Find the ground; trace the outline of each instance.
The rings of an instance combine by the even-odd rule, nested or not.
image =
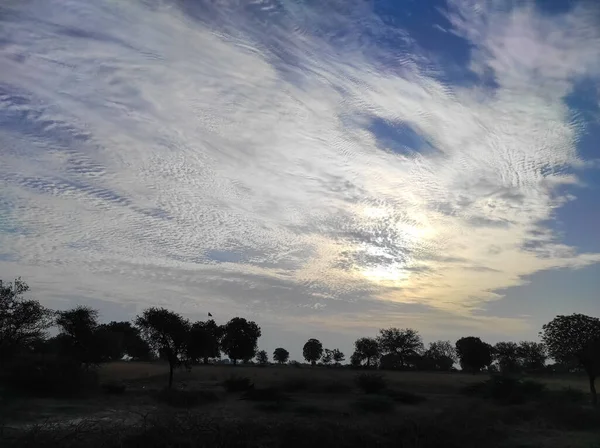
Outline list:
[[[222,429],[232,421],[237,431],[252,423],[246,446],[280,446],[272,434],[279,434],[279,424],[284,438],[300,427],[305,435],[314,429],[317,437],[331,438],[330,446],[355,446],[377,443],[381,446],[390,446],[389,428],[402,432],[392,436],[402,438],[405,447],[462,446],[482,446],[477,440],[485,440],[485,446],[512,447],[567,447],[600,448],[600,415],[585,403],[566,406],[538,402],[507,406],[462,393],[465,386],[486,380],[488,376],[456,373],[400,372],[377,372],[387,381],[386,393],[366,395],[356,387],[356,376],[362,373],[346,368],[275,366],[195,366],[190,373],[182,369],[176,371],[174,389],[183,392],[172,401],[161,399],[160,391],[167,384],[168,366],[160,363],[117,362],[102,366],[98,372],[100,384],[121,383],[127,386],[123,394],[95,393],[86,397],[67,399],[21,399],[3,403],[5,434],[29,430],[34,423],[38,428],[53,426],[54,431],[90,424],[138,425],[150,416],[160,415],[161,426],[170,418],[178,418],[178,424],[191,434],[187,426],[214,426]],[[587,391],[587,382],[584,377],[574,376],[565,377],[550,376],[535,379],[544,383],[550,391]],[[254,395],[226,391],[222,383],[233,376],[248,378],[258,392]],[[173,443],[172,446],[238,446],[229,441],[198,443]],[[364,443],[340,437],[336,430],[360,439],[360,427],[368,436]],[[307,435],[306,445],[298,438],[286,439],[287,446],[311,446]],[[274,394],[261,393],[264,389],[275,390]],[[451,441],[465,437],[464,444]],[[188,406],[187,395],[194,399]]]

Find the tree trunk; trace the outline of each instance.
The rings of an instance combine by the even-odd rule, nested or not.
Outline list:
[[[316,365],[316,361],[312,360],[314,361],[311,361],[311,365],[314,366]]]
[[[590,391],[592,399],[592,403],[595,407],[597,404],[597,394],[595,384],[595,375],[590,374],[589,377],[589,381]]]
[[[172,387],[173,380],[174,364],[170,362],[169,364],[170,368],[169,375],[169,379],[168,388],[171,389]]]

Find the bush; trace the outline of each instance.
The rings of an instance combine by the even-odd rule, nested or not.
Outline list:
[[[302,366],[300,362],[294,360],[289,362],[290,365],[296,368],[302,368]]]
[[[355,401],[354,406],[358,409],[364,412],[375,413],[388,413],[393,412],[395,405],[394,401],[389,397],[382,395],[370,395],[368,396],[364,396]]]
[[[413,393],[412,392],[395,390],[386,390],[385,395],[392,399],[395,402],[410,405],[415,405],[420,403],[426,400],[424,396]]]
[[[502,404],[520,404],[534,399],[538,399],[545,395],[547,389],[545,385],[536,381],[530,380],[523,381],[513,377],[501,375],[494,375],[489,379],[481,383],[471,384],[463,388],[462,392],[467,395],[475,396],[496,401]]]
[[[218,401],[217,395],[211,391],[189,391],[165,388],[157,393],[155,397],[156,400],[169,406],[180,408],[189,408]]]
[[[281,385],[282,390],[293,393],[296,392],[307,390],[309,385],[308,380],[304,378],[287,378]]]
[[[352,387],[345,383],[338,381],[329,381],[324,383],[317,386],[316,390],[321,393],[332,394],[346,394],[352,391]]]
[[[126,388],[126,385],[122,383],[114,382],[108,382],[102,384],[101,387],[104,392],[108,394],[115,395],[121,395],[125,392]]]
[[[248,390],[243,394],[241,398],[245,400],[256,401],[268,401],[275,402],[286,401],[290,398],[279,389],[270,387],[270,388],[259,389],[253,388]]]
[[[373,373],[363,373],[356,376],[356,382],[358,387],[364,392],[368,394],[377,393],[381,391],[386,388],[386,381],[381,375]]]
[[[57,357],[28,356],[14,361],[4,370],[1,380],[6,389],[18,395],[25,395],[39,397],[67,398],[80,397],[98,390],[98,379],[97,372],[93,369],[85,369],[80,364],[70,360]]]
[[[241,377],[233,375],[223,381],[222,386],[229,392],[243,392],[252,389],[254,385],[251,380],[247,377]]]

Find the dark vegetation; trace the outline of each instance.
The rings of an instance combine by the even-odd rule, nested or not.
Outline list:
[[[267,351],[257,349],[262,329],[254,322],[235,317],[221,327],[212,320],[195,323],[165,308],[147,308],[132,322],[100,323],[97,311],[82,305],[66,311],[53,311],[26,297],[29,287],[19,279],[11,283],[0,282],[0,445],[25,447],[222,446],[337,446],[469,447],[600,446],[600,413],[596,407],[595,379],[600,370],[600,319],[582,315],[558,316],[541,329],[541,342],[502,342],[492,345],[470,335],[455,342],[437,340],[426,347],[416,329],[383,328],[375,338],[359,338],[347,365],[343,364],[346,356],[338,349],[328,349],[317,339],[309,339],[302,348],[307,365],[289,359],[289,352],[281,346],[273,351],[271,365]],[[139,366],[139,374],[129,379],[117,373],[107,377],[110,366]],[[554,378],[572,378],[575,383],[584,374],[589,392],[559,384]],[[143,376],[144,369],[168,367],[157,376]],[[41,409],[53,405],[61,418],[42,413]],[[219,365],[222,352],[230,358],[232,366]],[[75,409],[70,417],[64,416],[68,409]]]

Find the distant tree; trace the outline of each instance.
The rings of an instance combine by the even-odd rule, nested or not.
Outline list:
[[[60,346],[60,351],[79,363],[85,366],[95,365],[110,360],[111,350],[111,345],[114,341],[101,337],[106,335],[98,330],[98,311],[86,306],[78,306],[69,310],[59,312],[56,322],[60,330],[57,340]]]
[[[361,353],[355,351],[351,356],[350,359],[350,365],[355,368],[361,367],[363,359]]]
[[[450,341],[439,340],[431,343],[423,356],[426,365],[429,366],[426,370],[433,369],[431,370],[446,371],[451,370],[455,362],[458,360],[455,348]]]
[[[343,352],[336,348],[337,349],[333,349],[332,353],[333,359],[336,365],[338,365],[345,361],[345,356]]]
[[[209,358],[220,358],[221,340],[223,336],[223,328],[219,326],[212,319],[205,322],[195,322],[190,328],[189,337],[187,345],[186,352],[188,359],[193,362],[197,362],[202,358],[204,364],[208,364]]]
[[[289,353],[286,349],[282,348],[276,348],[273,354],[273,359],[280,364],[284,364],[288,361],[289,357]]]
[[[155,351],[160,353],[165,357],[169,364],[169,374],[168,387],[172,388],[174,368],[179,364],[180,358],[184,354],[188,340],[189,322],[180,315],[176,313],[163,308],[152,307],[145,310],[141,315],[136,318],[135,324],[139,329],[143,338]]]
[[[490,365],[492,362],[492,347],[477,337],[470,336],[468,337],[463,337],[456,342],[456,350],[462,369],[474,373],[478,372],[483,368]]]
[[[269,361],[267,352],[264,350],[258,351],[256,358],[257,362],[261,365],[267,365]]]
[[[316,361],[320,359],[323,353],[323,348],[322,344],[319,340],[315,339],[309,339],[305,344],[303,348],[303,355],[306,361],[309,362],[314,366],[316,363]]]
[[[111,323],[98,325],[95,332],[103,351],[106,360],[121,360],[125,354],[134,360],[147,360],[151,358],[150,354],[151,350],[148,344],[141,338],[139,329],[133,326],[130,322],[124,321],[119,322],[113,321]]]
[[[366,361],[366,368],[370,367],[376,364],[379,357],[380,353],[379,345],[376,339],[372,338],[364,337],[355,341],[355,351],[352,356],[351,361],[352,365],[360,365]]]
[[[527,372],[538,372],[543,370],[546,362],[547,357],[546,346],[542,343],[524,341],[520,341],[518,348],[518,355],[523,369]]]
[[[248,360],[254,358],[256,351],[258,338],[261,336],[261,329],[255,322],[237,317],[230,320],[223,328],[223,337],[221,343],[223,352],[228,355],[234,365],[236,365],[238,360]]]
[[[595,379],[600,373],[600,319],[580,314],[571,315],[559,315],[550,322],[544,325],[541,333],[542,339],[548,350],[550,356],[559,363],[575,363],[583,367],[588,376],[593,405],[597,405],[597,394],[595,384]]]
[[[392,355],[395,360],[399,363],[399,368],[405,368],[409,363],[409,359],[415,359],[415,355],[420,355],[423,351],[423,343],[418,331],[408,328],[406,329],[392,328],[381,329],[377,340],[380,351],[383,355]]]
[[[40,305],[38,301],[24,298],[24,294],[29,290],[29,286],[18,277],[14,282],[4,282],[0,279],[0,364],[8,360],[22,350],[33,349],[33,345],[38,345],[46,336],[45,331],[53,324],[54,313]]]
[[[321,358],[321,362],[326,366],[332,365],[331,364],[333,360],[333,351],[329,349],[324,349],[324,352]]]
[[[498,342],[493,348],[493,357],[496,362],[501,373],[512,373],[519,372],[522,367],[519,355],[519,345],[513,342]]]

